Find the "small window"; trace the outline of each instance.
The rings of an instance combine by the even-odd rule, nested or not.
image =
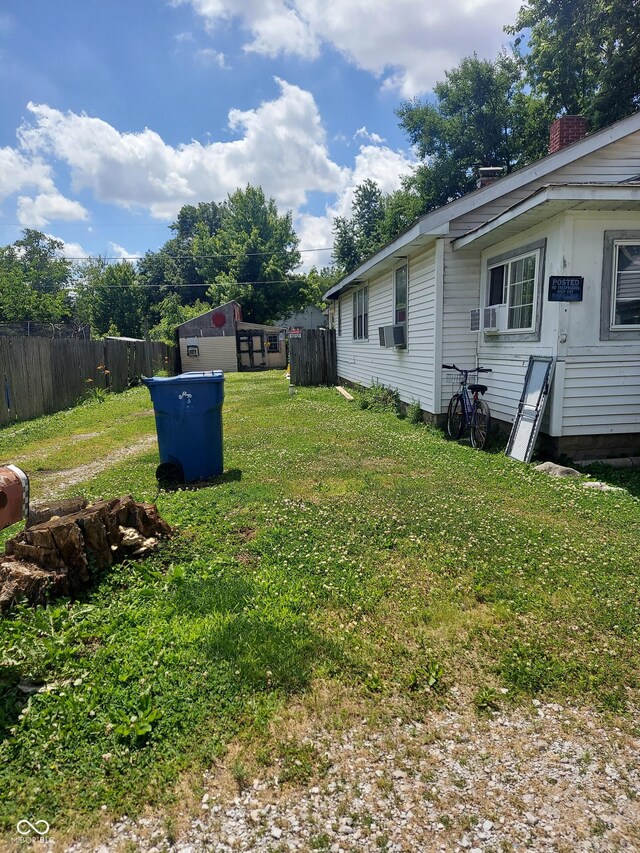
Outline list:
[[[640,328],[640,242],[616,242],[614,246],[613,259],[613,275],[611,328]]]
[[[366,286],[353,293],[353,336],[354,340],[362,340],[368,338],[368,287]]]
[[[507,304],[507,330],[529,331],[534,327],[536,296],[536,286],[539,255],[537,251],[530,254],[520,256],[506,261],[489,268],[488,283],[487,305]]]
[[[267,352],[272,353],[276,353],[280,352],[280,340],[278,334],[267,334]]]
[[[408,280],[408,269],[406,264],[395,270],[394,305],[394,324],[404,324],[407,320]]]

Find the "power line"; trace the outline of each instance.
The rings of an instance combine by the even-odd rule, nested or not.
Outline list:
[[[98,284],[99,289],[122,289],[139,290],[159,288],[165,287],[171,290],[178,288],[205,287],[231,285],[248,285],[253,286],[271,284],[296,284],[295,280],[287,279],[282,280],[250,281],[233,281],[217,283],[218,282],[199,282],[175,284],[169,284],[165,283],[155,284],[151,283],[145,284]],[[82,288],[82,286],[66,285],[59,288],[57,292],[64,291],[69,291],[77,294]]]
[[[170,253],[161,249],[156,252],[151,252],[152,255],[163,255],[171,259],[190,258],[195,259],[218,258],[234,258],[239,256],[238,253],[220,253],[192,254],[187,252],[181,253]],[[115,256],[89,255],[87,256],[59,256],[59,259],[74,261],[96,260],[111,261],[136,261],[145,259],[147,255],[129,256]],[[297,251],[301,254],[305,253],[329,251],[333,251],[333,247],[323,247],[319,248],[303,249]],[[241,256],[245,257],[253,257],[274,255],[275,253],[271,251],[257,252],[246,253]]]

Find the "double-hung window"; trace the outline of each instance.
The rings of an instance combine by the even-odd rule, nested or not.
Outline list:
[[[408,269],[406,264],[395,270],[394,297],[394,324],[406,324],[407,318],[408,280]]]
[[[363,340],[368,338],[368,287],[366,286],[361,288],[353,293],[353,338],[356,340]]]
[[[499,331],[507,335],[514,334],[513,340],[539,340],[542,311],[542,289],[546,243],[544,239],[487,260],[486,295],[485,306],[501,306],[499,317]]]
[[[615,241],[613,255],[611,317],[611,329],[640,329],[640,241],[621,241]]]
[[[604,236],[600,324],[600,340],[628,340],[637,341],[640,337],[640,230],[606,230]]]
[[[487,305],[506,305],[506,327],[507,331],[532,331],[535,327],[537,310],[540,261],[540,250],[528,252],[488,264]]]

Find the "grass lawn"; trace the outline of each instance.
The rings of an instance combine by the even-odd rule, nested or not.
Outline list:
[[[106,572],[85,600],[17,610],[0,622],[0,813],[3,827],[13,833],[17,820],[29,815],[49,821],[53,830],[89,826],[102,812],[134,814],[147,803],[168,804],[177,797],[179,774],[211,766],[233,738],[266,739],[272,714],[295,696],[332,684],[375,696],[406,695],[418,714],[451,697],[483,709],[545,694],[597,704],[606,711],[622,712],[638,689],[640,586],[638,474],[617,474],[629,491],[604,493],[582,488],[581,481],[552,479],[510,459],[446,441],[438,431],[346,403],[333,389],[299,389],[293,397],[280,373],[227,375],[224,414],[225,476],[207,488],[157,494],[155,450],[121,461],[72,492],[92,497],[131,494],[138,500],[153,500],[178,533],[150,559]],[[0,459],[16,463],[33,475],[33,498],[37,500],[41,472],[71,467],[128,446],[154,431],[147,390],[136,389],[106,400],[0,431]],[[27,677],[48,685],[21,706],[16,684]],[[314,758],[301,752],[298,767]]]

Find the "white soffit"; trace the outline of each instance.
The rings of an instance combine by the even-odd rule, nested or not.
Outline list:
[[[640,211],[640,184],[564,184],[550,185],[542,188],[496,217],[451,242],[455,251],[472,245],[476,249],[482,249],[522,232],[551,218],[557,214],[568,210],[581,211]]]

